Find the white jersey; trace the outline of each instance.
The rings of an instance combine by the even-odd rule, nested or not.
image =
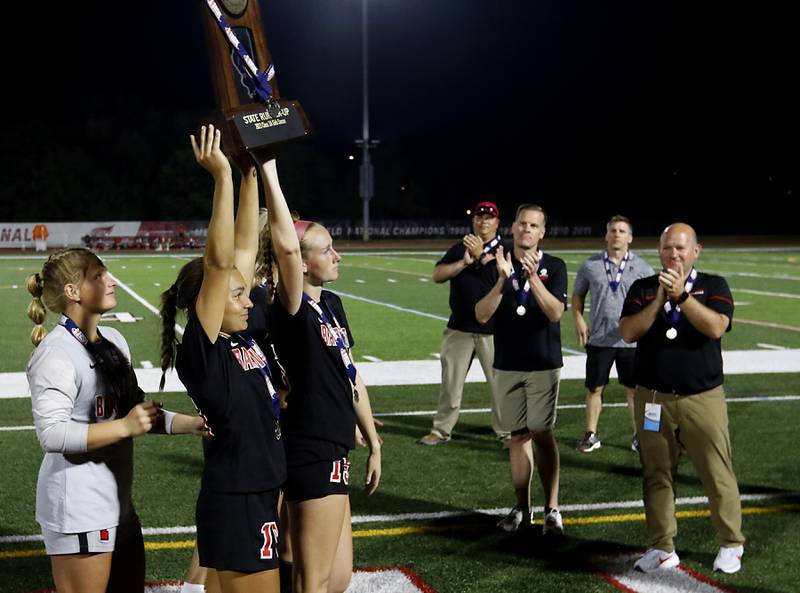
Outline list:
[[[91,451],[87,451],[88,429],[91,422],[104,422],[116,419],[116,412],[108,414],[102,381],[94,369],[94,362],[85,347],[62,326],[58,325],[40,344],[33,353],[27,368],[36,433],[45,452],[38,478],[36,502],[36,519],[43,528],[62,533],[75,533],[99,530],[118,525],[133,512],[131,501],[133,444],[131,438]],[[126,341],[115,328],[100,328],[101,335],[118,347],[129,361],[130,352]]]

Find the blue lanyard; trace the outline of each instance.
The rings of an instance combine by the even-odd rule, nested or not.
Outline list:
[[[668,300],[664,305],[664,309],[668,320],[671,325],[674,326],[679,322],[681,315],[681,310],[679,305],[673,305],[671,301]],[[685,292],[690,293],[693,287],[697,277],[697,272],[694,267],[687,278],[684,288]]]
[[[512,264],[512,272],[510,276],[511,283],[514,290],[517,303],[517,314],[522,317],[526,312],[525,304],[527,303],[530,292],[530,282],[527,277],[524,284],[521,288],[520,285],[519,276]],[[537,255],[539,260],[539,265],[541,265],[541,259],[543,254],[541,250],[539,250]]]
[[[66,315],[62,314],[60,319],[59,324],[65,327],[70,334],[78,341],[92,354],[94,354],[93,346],[86,336],[73,320]],[[98,336],[102,337],[98,329]]]
[[[497,246],[501,242],[502,238],[499,233],[497,236],[488,242],[484,243],[483,249],[483,253],[486,254],[491,253]]]
[[[207,5],[213,14],[217,23],[246,66],[255,91],[263,102],[268,102],[272,100],[272,92],[269,82],[273,77],[275,73],[274,65],[270,64],[263,72],[259,71],[255,63],[237,38],[232,29],[214,0],[206,0]]]
[[[630,252],[626,252],[626,254],[621,261],[615,278],[612,278],[611,269],[611,260],[607,252],[604,252],[604,260],[605,268],[610,288],[614,293],[618,289],[626,265],[630,257]]]
[[[256,367],[264,379],[271,399],[274,416],[277,421],[280,417],[280,398],[272,383],[271,377],[271,373],[267,359],[255,341],[240,334],[236,334],[238,338],[244,342],[259,355],[260,359],[263,360],[263,366]]]
[[[324,310],[320,306],[315,300],[305,293],[303,293],[303,300],[309,304],[316,312],[319,316],[321,321],[327,328],[330,335],[334,336],[349,380],[352,385],[355,395],[357,371],[350,355],[349,350],[339,332],[335,330]],[[337,329],[341,328],[334,316],[334,321]]]

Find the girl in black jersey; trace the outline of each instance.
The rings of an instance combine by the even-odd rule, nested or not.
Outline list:
[[[339,255],[333,248],[331,236],[322,225],[299,220],[295,223],[303,259],[304,288],[303,303],[296,312],[289,311],[278,301],[273,308],[272,325],[275,345],[292,387],[283,414],[288,476],[283,491],[289,507],[291,540],[294,564],[293,589],[295,593],[343,592],[349,583],[352,571],[352,535],[348,492],[349,474],[348,451],[354,447],[355,423],[359,426],[370,448],[366,472],[366,488],[369,495],[378,487],[381,471],[380,442],[374,426],[367,390],[352,364],[350,351],[353,341],[341,302],[337,296],[323,289],[324,283],[334,281],[338,276]]]
[[[166,371],[173,363],[193,402],[206,419],[211,437],[206,448],[204,470],[196,513],[200,565],[215,569],[222,591],[278,591],[278,490],[285,477],[285,463],[277,394],[273,388],[264,352],[246,331],[248,318],[253,305],[248,296],[253,278],[258,247],[258,205],[256,171],[252,168],[244,174],[235,223],[233,215],[233,193],[230,164],[220,149],[220,133],[211,126],[202,128],[199,142],[191,138],[196,159],[215,179],[214,201],[204,256],[183,266],[173,287],[162,295],[162,370]],[[284,288],[277,293],[285,309],[296,312],[300,304],[300,261],[298,240],[292,236],[291,218],[281,196],[267,188],[273,214],[273,236],[279,267],[297,270],[293,281],[289,272]],[[175,348],[175,317],[178,309],[189,312],[182,342]]]

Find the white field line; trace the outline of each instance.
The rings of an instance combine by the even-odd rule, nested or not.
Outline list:
[[[433,314],[388,303],[339,291],[333,291],[338,295],[371,304],[386,307],[401,312],[408,313],[442,321],[448,321],[448,317]]]
[[[388,523],[410,521],[427,521],[477,515],[504,516],[512,509],[506,507],[501,507],[457,511],[449,511],[410,513],[401,513],[377,515],[354,515],[351,520],[353,525],[369,523]],[[643,500],[639,499],[593,503],[575,504],[563,504],[558,508],[563,512],[586,512],[640,508],[644,508]],[[742,502],[755,502],[779,499],[792,499],[800,497],[800,490],[791,492],[775,493],[742,494],[740,498]],[[172,527],[143,528],[142,533],[146,536],[153,536],[187,534],[196,534],[196,526],[176,526]],[[25,535],[0,536],[0,544],[43,541],[42,535]],[[682,497],[675,500],[676,506],[708,505],[708,497]],[[532,513],[542,513],[545,508],[539,506],[531,508]]]
[[[730,276],[765,279],[784,280],[795,281],[800,280],[800,276],[796,276],[785,274],[781,274],[773,275],[751,272],[722,271],[720,270],[706,269],[708,272],[726,277]]]
[[[758,347],[770,350],[784,350],[789,349],[786,347],[767,343],[757,343]]]
[[[388,303],[339,291],[334,291],[337,295],[371,304],[385,307],[402,312],[444,321],[448,321],[448,317],[433,314]],[[563,347],[562,346],[562,351],[573,355],[581,356],[585,356],[585,352],[583,352]]]
[[[133,298],[147,309],[157,316],[161,316],[158,309],[137,293],[126,284],[109,272],[109,275],[117,284],[121,288]],[[175,325],[175,329],[178,334],[182,336],[184,332],[184,328],[180,325],[176,323]]]
[[[438,385],[441,381],[441,363],[437,360],[427,359],[423,360],[364,362],[358,364],[359,371],[366,384],[372,386],[424,385]],[[800,373],[800,348],[779,351],[759,349],[749,350],[723,351],[725,375],[745,374]],[[27,380],[24,372],[0,373],[0,399],[29,397]],[[586,356],[564,356],[561,380],[584,379]],[[140,387],[147,393],[157,393],[161,369],[135,369]],[[466,383],[481,383],[487,381],[478,360],[474,360],[467,374]],[[167,372],[165,391],[172,392],[186,391],[175,371]],[[612,367],[611,378],[617,379],[616,368]]]
[[[370,362],[383,362],[383,360],[377,357],[369,355],[361,355],[362,358]]]
[[[780,402],[783,401],[800,401],[800,395],[785,395],[781,396],[756,396],[727,398],[726,403]],[[376,417],[403,417],[426,416],[432,416],[437,412],[434,410],[413,410],[412,411],[386,412],[382,413],[378,412],[373,414]],[[9,431],[30,431],[36,428],[32,425],[21,425],[19,426],[0,426],[0,432]],[[557,410],[581,410],[585,409],[585,404],[561,404],[557,406]],[[459,410],[461,414],[490,413],[490,408],[467,408]],[[627,403],[619,402],[603,403],[603,408],[618,408],[627,407]]]
[[[738,318],[735,323],[764,327],[789,331],[800,332],[800,327],[788,325],[769,322],[760,321]]]
[[[731,287],[731,291],[734,293],[742,293],[774,297],[785,298],[800,299],[800,294],[794,293],[775,292],[747,289],[735,288]]]
[[[436,263],[437,259],[427,259],[408,257],[404,257],[385,255],[371,254],[367,254],[368,257],[382,257],[386,259],[390,259],[400,261],[410,261],[424,263],[432,265]],[[352,251],[350,254],[352,256],[359,255]]]
[[[784,395],[782,396],[752,396],[744,397],[726,398],[726,403],[778,402],[781,401],[800,401],[800,395]],[[378,412],[373,414],[376,417],[398,417],[421,416],[433,416],[437,410],[414,410],[412,411],[388,412],[382,413]],[[490,408],[467,408],[460,410],[459,414],[484,413],[490,413]],[[585,404],[560,404],[556,406],[558,410],[585,409]],[[627,402],[603,403],[603,408],[620,408],[627,407]]]

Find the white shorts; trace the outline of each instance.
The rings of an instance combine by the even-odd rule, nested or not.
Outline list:
[[[63,533],[52,531],[42,527],[42,531],[47,555],[82,554],[112,552],[114,551],[117,540],[124,541],[140,533],[141,527],[137,517],[121,525],[83,533]]]

